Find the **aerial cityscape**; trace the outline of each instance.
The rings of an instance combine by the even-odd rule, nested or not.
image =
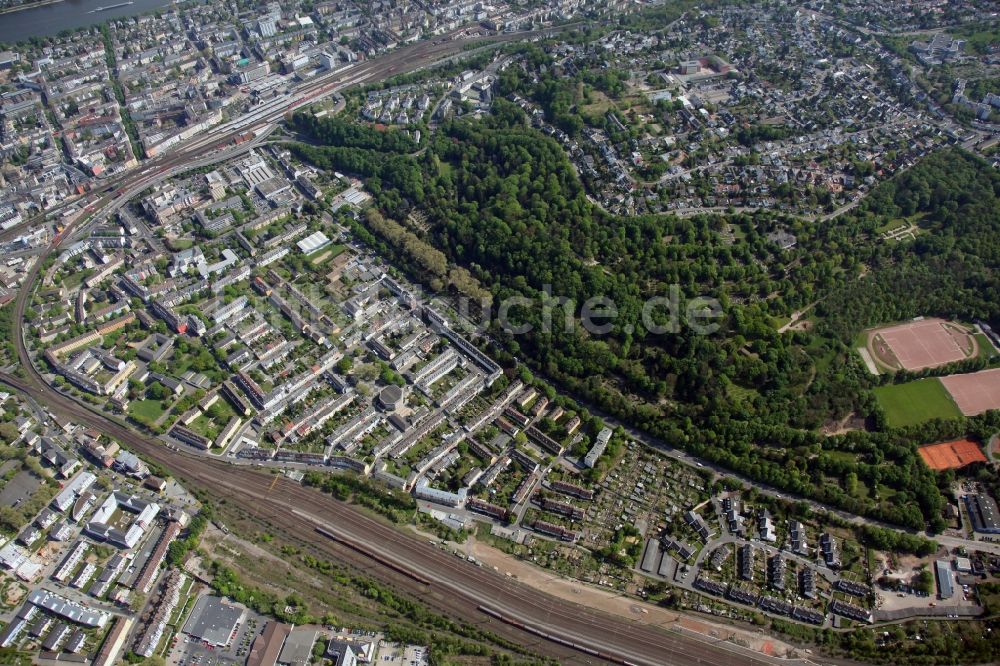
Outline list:
[[[1000,4],[986,0],[603,0],[413,1],[0,0],[0,664],[255,666],[992,664],[1000,657],[1000,451]]]

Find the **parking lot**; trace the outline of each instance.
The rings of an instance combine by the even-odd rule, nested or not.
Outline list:
[[[1,488],[0,493],[0,505],[16,508],[32,496],[41,484],[41,479],[30,472],[23,469],[14,474],[7,482],[0,481]],[[0,472],[9,475],[18,465],[17,461],[9,461]]]
[[[224,666],[244,664],[254,639],[267,623],[251,613],[246,620],[237,627],[233,638],[227,647],[215,647],[182,633],[177,635],[167,663],[178,666]]]

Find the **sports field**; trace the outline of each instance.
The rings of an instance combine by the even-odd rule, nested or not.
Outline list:
[[[875,361],[887,369],[917,371],[963,360],[978,353],[978,342],[963,326],[940,319],[930,318],[868,331],[867,347]]]
[[[934,470],[957,469],[973,463],[980,462],[984,463],[988,461],[977,442],[966,439],[919,447],[918,452],[929,468]]]
[[[902,427],[912,425],[936,418],[955,418],[961,416],[961,412],[951,398],[938,378],[926,378],[903,384],[882,386],[873,390],[886,416],[887,424],[891,427]]]
[[[970,416],[976,415],[991,409],[1000,409],[1000,369],[995,368],[968,374],[951,375],[940,379],[943,385],[951,395],[963,414]]]

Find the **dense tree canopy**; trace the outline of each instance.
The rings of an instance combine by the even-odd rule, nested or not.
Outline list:
[[[612,216],[593,204],[559,144],[532,128],[518,106],[499,98],[489,119],[446,121],[418,156],[403,142],[372,138],[369,131],[297,119],[298,128],[326,146],[294,145],[295,152],[319,165],[366,176],[383,215],[369,215],[362,233],[387,247],[417,277],[459,291],[479,283],[493,294],[494,307],[515,294],[538,302],[544,292],[580,305],[596,295],[612,300],[618,311],[607,334],[588,333],[576,319],[567,329],[558,308],[545,331],[541,306],[517,306],[510,316],[534,326],[528,334],[514,335],[494,323],[495,354],[505,362],[526,361],[576,395],[672,444],[770,485],[905,526],[940,528],[943,503],[936,476],[915,455],[915,444],[984,429],[991,416],[927,424],[917,429],[860,431],[824,438],[817,427],[851,413],[880,424],[880,412],[869,391],[873,384],[853,352],[851,340],[865,326],[922,314],[997,320],[999,299],[995,273],[1000,241],[1000,178],[979,160],[955,149],[938,152],[897,178],[876,188],[862,205],[840,218],[813,224],[769,214],[718,216]],[[704,336],[683,325],[676,332],[652,334],[643,325],[643,309],[649,298],[668,296],[675,285],[682,304],[700,295],[717,299],[722,309],[719,332]],[[924,230],[913,243],[887,244],[877,232],[888,221],[913,215]],[[570,99],[540,83],[519,93],[535,96],[554,120],[572,114]],[[814,330],[778,334],[775,319],[816,303]],[[775,229],[787,229],[798,236],[797,248],[785,252],[766,239]],[[429,226],[418,231],[396,223],[417,207],[427,216]],[[472,282],[445,281],[440,276],[460,266]],[[669,313],[663,307],[653,311],[656,323],[667,323]],[[500,86],[526,85],[508,77]],[[607,79],[593,85],[614,85],[614,72]],[[726,241],[726,227],[739,239]]]

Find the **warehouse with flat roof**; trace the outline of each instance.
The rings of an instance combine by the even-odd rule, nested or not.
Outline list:
[[[972,527],[975,532],[981,533],[996,534],[1000,533],[1000,515],[995,501],[990,496],[983,494],[969,494],[964,497]]]
[[[935,571],[938,584],[938,592],[940,599],[944,600],[952,597],[954,593],[953,580],[953,573],[949,562],[945,560],[937,560],[935,563]]]
[[[245,609],[230,603],[219,597],[205,596],[198,600],[188,620],[183,629],[184,633],[215,646],[223,646],[229,643],[231,636],[243,619],[245,614]]]
[[[315,629],[303,628],[295,628],[287,637],[276,663],[292,666],[308,666],[312,660],[312,652],[318,633]]]

